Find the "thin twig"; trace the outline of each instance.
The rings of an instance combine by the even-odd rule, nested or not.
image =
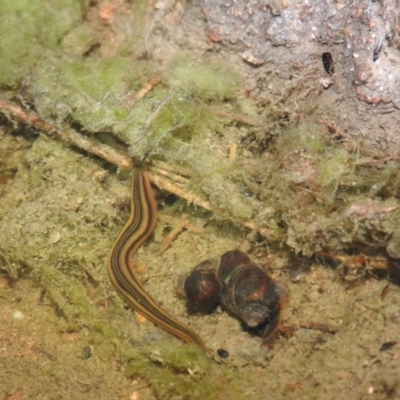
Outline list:
[[[14,103],[0,98],[0,111],[10,119],[17,119],[26,124],[52,137],[57,137],[74,146],[108,161],[113,164],[123,169],[131,169],[131,158],[119,153],[110,147],[105,145],[83,137],[73,130],[61,130],[43,120],[35,113],[31,111],[26,111]]]
[[[159,253],[162,253],[170,247],[172,243],[181,232],[187,227],[188,221],[184,219],[184,220],[179,223],[163,240],[159,247]]]
[[[161,82],[161,75],[160,73],[156,73],[148,79],[142,87],[142,88],[137,91],[137,92],[129,94],[124,100],[123,103],[126,107],[126,108],[130,109],[142,98],[157,85]]]

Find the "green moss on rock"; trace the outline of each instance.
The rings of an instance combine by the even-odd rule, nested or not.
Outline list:
[[[84,12],[89,2],[85,0],[78,1],[70,0],[58,0],[50,2],[43,0],[34,1],[24,0],[5,0],[0,3],[0,71],[0,84],[15,87],[23,77],[30,73],[30,69],[48,52],[59,52],[59,40],[73,27],[80,23]]]
[[[170,69],[166,73],[167,82],[172,87],[177,87],[190,92],[206,100],[210,100],[232,98],[239,89],[239,76],[235,73],[227,65],[221,64],[211,64],[204,61],[195,62],[189,59],[188,55],[182,55],[172,64]]]
[[[97,39],[95,33],[92,29],[85,25],[78,25],[70,31],[63,37],[61,45],[64,51],[72,56],[80,56],[88,52],[93,46],[97,44]]]

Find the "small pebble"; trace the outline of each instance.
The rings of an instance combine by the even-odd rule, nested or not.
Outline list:
[[[388,350],[398,343],[395,341],[387,341],[389,342],[384,342],[381,346],[379,350],[379,351],[383,351]]]
[[[225,358],[229,357],[229,352],[227,350],[223,349],[219,349],[218,348],[217,353],[221,358]]]
[[[12,316],[14,319],[21,320],[24,318],[24,314],[20,311],[19,310],[15,310]]]
[[[85,346],[83,349],[83,357],[84,359],[88,359],[92,356],[92,352],[90,346]]]

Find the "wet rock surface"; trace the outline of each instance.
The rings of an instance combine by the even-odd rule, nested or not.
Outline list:
[[[290,53],[299,63],[315,57],[325,51],[331,51],[335,54],[334,61],[340,66],[339,73],[347,80],[348,84],[354,84],[355,93],[360,100],[374,104],[384,103],[399,108],[400,93],[396,84],[400,77],[400,70],[397,66],[400,60],[398,45],[399,41],[399,28],[397,20],[398,8],[395,1],[381,2],[366,1],[357,4],[351,1],[334,2],[330,1],[317,2],[307,1],[272,1],[263,2],[252,0],[244,2],[237,0],[226,0],[218,1],[204,0],[202,6],[203,12],[207,22],[207,34],[209,40],[237,51],[244,61],[254,66],[259,66],[269,63],[280,65],[288,62],[287,57],[283,56],[283,52]]]

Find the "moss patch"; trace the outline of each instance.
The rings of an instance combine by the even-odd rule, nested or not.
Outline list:
[[[49,52],[58,52],[60,39],[73,27],[79,23],[89,2],[85,0],[76,1],[72,0],[57,0],[50,3],[44,0],[34,2],[27,0],[5,0],[0,3],[0,51],[1,55],[0,64],[1,75],[0,84],[12,87],[16,86],[20,80],[31,72],[31,68]]]
[[[239,77],[232,69],[222,63],[217,63],[211,64],[204,61],[200,61],[193,60],[189,54],[185,54],[178,57],[171,65],[166,74],[166,80],[169,86],[178,88],[191,93],[205,100],[213,101],[233,98],[236,93],[240,90]]]
[[[129,361],[125,370],[125,375],[131,377],[141,377],[151,382],[153,388],[156,394],[160,398],[203,399],[208,399],[215,398],[217,394],[217,385],[215,381],[215,369],[207,357],[202,350],[188,345],[176,347],[166,342],[164,347],[160,342],[157,349],[149,348],[142,348],[138,357],[137,353],[134,358]]]

